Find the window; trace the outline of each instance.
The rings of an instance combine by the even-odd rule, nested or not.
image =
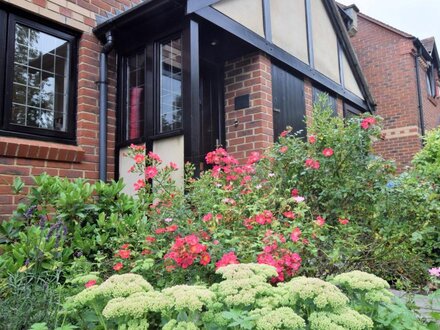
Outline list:
[[[317,87],[313,87],[313,104],[317,103],[321,94],[325,95],[328,97],[328,101],[327,106],[331,109],[333,110],[333,115],[336,116],[337,116],[337,107],[336,98],[328,93],[329,92],[324,91],[321,89]]]
[[[128,57],[126,63],[126,85],[127,93],[126,95],[127,99],[125,104],[126,110],[125,112],[127,117],[125,124],[126,125],[125,130],[126,134],[125,139],[130,140],[141,138],[143,134],[144,120],[144,103],[145,75],[145,58],[144,49],[136,54]]]
[[[432,97],[436,97],[436,85],[434,77],[434,70],[432,65],[430,65],[427,70],[426,79],[427,77],[427,87],[428,95]]]
[[[177,38],[160,44],[159,67],[160,65],[159,82],[160,89],[159,104],[159,128],[157,133],[164,133],[180,129],[182,128],[182,61],[181,38]]]
[[[0,77],[3,81],[5,92],[1,126],[2,134],[50,140],[60,140],[60,142],[73,142],[75,137],[74,108],[75,77],[74,66],[74,55],[76,51],[75,36],[61,31],[57,29],[37,23],[11,13],[3,15],[7,18],[8,28],[1,31],[0,39],[4,37],[6,52],[0,53],[0,57],[3,57],[5,75]]]
[[[353,105],[352,105],[348,103],[344,103],[344,118],[348,119],[359,116],[360,115],[364,112],[362,111]]]
[[[165,136],[182,134],[183,123],[182,86],[182,50],[180,37],[169,37],[164,41],[149,40],[145,43],[141,49],[134,50],[121,58],[119,83],[121,87],[120,102],[120,118],[119,142],[123,145],[154,140]]]

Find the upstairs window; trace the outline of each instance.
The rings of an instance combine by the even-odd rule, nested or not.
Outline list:
[[[0,79],[4,79],[5,93],[1,128],[4,134],[48,140],[59,140],[63,142],[74,141],[75,136],[74,109],[75,80],[74,63],[74,56],[76,49],[76,40],[75,36],[13,14],[8,14],[8,28],[2,32],[6,41],[6,52],[0,53],[4,57],[5,69],[5,75]]]
[[[428,95],[432,97],[436,97],[436,85],[434,77],[434,70],[432,65],[430,65],[427,70],[426,78],[427,80],[427,87]]]
[[[325,95],[327,98],[327,105],[333,112],[333,116],[337,116],[337,106],[336,97],[323,90],[319,88],[314,86],[313,89],[313,103],[314,105],[318,101],[320,97]]]

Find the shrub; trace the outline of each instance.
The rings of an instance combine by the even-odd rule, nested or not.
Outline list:
[[[44,322],[50,324],[55,327],[62,323],[59,319],[59,312],[61,309],[61,303],[64,298],[65,293],[61,290],[61,286],[58,282],[58,277],[54,274],[43,276],[37,274],[26,272],[28,273],[16,273],[0,280],[0,323],[3,329],[28,329],[33,323]]]
[[[424,138],[424,148],[414,156],[413,163],[415,165],[415,169],[424,176],[427,177],[438,185],[440,184],[440,128],[438,128],[428,132]]]
[[[102,326],[109,328],[116,327],[139,328],[146,329],[150,324],[153,328],[172,329],[315,329],[361,329],[383,328],[410,329],[408,321],[410,316],[414,322],[410,324],[415,329],[422,329],[422,325],[411,312],[390,299],[391,294],[386,290],[387,284],[382,279],[366,273],[354,272],[338,275],[331,281],[341,287],[342,291],[332,284],[319,279],[301,277],[273,286],[266,281],[277,273],[275,267],[259,264],[231,264],[218,269],[217,273],[224,279],[208,287],[201,285],[180,285],[156,291],[135,275],[129,274],[114,276],[102,284],[90,287],[70,298],[66,304],[70,317],[77,318],[79,310],[84,315],[95,313]],[[127,284],[134,289],[122,289],[124,284]],[[399,321],[396,316],[405,317]],[[395,314],[397,308],[401,313]]]

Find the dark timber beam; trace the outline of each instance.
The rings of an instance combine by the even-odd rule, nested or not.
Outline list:
[[[337,94],[351,102],[357,106],[365,110],[369,110],[370,108],[364,100],[350,91],[344,89],[340,84],[335,82],[321,73],[312,68],[292,55],[288,53],[264,38],[251,31],[235,21],[224,15],[218,11],[210,7],[206,7],[194,13],[220,27],[250,44],[256,48],[261,50],[269,55],[273,58],[287,65],[299,73],[324,86],[331,91]]]
[[[210,6],[220,1],[221,0],[188,0],[186,10],[186,14],[189,14],[208,6]]]
[[[189,161],[195,165],[196,169],[195,176],[199,175],[200,171],[199,165],[200,157],[200,130],[201,126],[200,119],[200,93],[199,40],[199,25],[196,21],[189,19],[185,24],[183,32],[183,103],[184,144],[184,154],[185,162]]]

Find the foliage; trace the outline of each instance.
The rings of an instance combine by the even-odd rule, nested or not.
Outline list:
[[[147,328],[149,324],[154,328],[171,329],[175,328],[192,329],[282,329],[429,329],[420,322],[415,314],[389,292],[387,282],[373,275],[357,271],[342,274],[335,277],[329,282],[314,278],[298,277],[277,286],[271,285],[266,281],[276,275],[276,269],[272,266],[257,264],[231,264],[218,269],[217,273],[224,279],[208,288],[202,285],[178,285],[158,291],[153,290],[149,285],[132,285],[129,278],[145,283],[139,276],[130,274],[120,276],[115,275],[99,286],[91,286],[68,300],[66,304],[69,316],[76,319],[80,310],[83,315],[94,314],[95,325],[91,323],[87,324],[88,328],[96,326],[99,321],[103,327],[111,328],[117,326],[138,327]],[[127,285],[135,289],[120,291]]]
[[[8,278],[0,280],[0,323],[5,330],[28,329],[33,323],[42,322],[55,326],[61,322],[58,318],[58,314],[61,308],[61,304],[64,294],[60,289],[59,279],[56,275],[44,276],[28,272],[22,273],[11,274]]]
[[[121,193],[123,186],[122,182],[106,184],[99,182],[93,185],[81,179],[71,181],[44,174],[35,178],[35,185],[28,196],[26,204],[20,204],[12,219],[0,224],[0,247],[4,254],[0,258],[0,272],[4,277],[9,273],[31,269],[37,272],[60,270],[62,266],[69,266],[74,259],[83,255],[90,261],[99,264],[112,257],[113,247],[118,244],[121,239],[125,239],[140,226],[143,219],[138,212],[137,202],[132,198]]]
[[[440,184],[440,128],[438,128],[428,132],[424,138],[424,148],[414,156],[413,163],[417,171],[424,176],[427,177],[438,185]]]
[[[420,321],[415,313],[411,310],[398,298],[389,291],[389,284],[382,279],[374,275],[365,273],[358,271],[353,271],[348,273],[337,275],[329,281],[338,286],[349,297],[351,306],[360,313],[367,315],[375,322],[375,328],[396,329],[427,329],[425,325]]]
[[[135,274],[115,275],[101,285],[87,288],[67,300],[66,306],[68,315],[76,319],[80,314],[95,314],[95,326],[91,322],[88,327],[96,327],[99,321],[103,328],[125,327],[132,329],[139,327],[148,328],[149,324],[164,329],[314,329],[373,329],[373,322],[369,317],[353,309],[347,297],[335,286],[319,279],[300,277],[274,287],[266,281],[278,273],[273,266],[259,264],[231,264],[218,269],[217,273],[224,279],[208,288],[202,285],[178,285],[158,291],[154,290]],[[366,302],[375,313],[383,305]],[[120,287],[131,286],[134,281],[136,290],[121,291]],[[374,291],[374,287],[364,287],[365,292]],[[160,325],[150,323],[155,319],[160,321]],[[358,273],[368,277],[370,274]],[[351,275],[342,273],[342,277]]]

